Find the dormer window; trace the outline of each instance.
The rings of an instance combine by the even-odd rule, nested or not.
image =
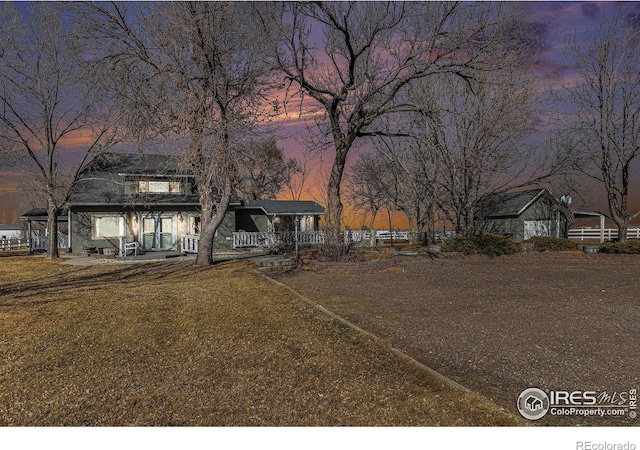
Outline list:
[[[180,182],[176,181],[150,181],[142,180],[138,182],[138,192],[143,193],[180,193]]]

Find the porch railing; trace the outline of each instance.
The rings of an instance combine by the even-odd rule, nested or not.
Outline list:
[[[295,231],[288,231],[286,232],[237,232],[233,233],[233,249],[244,248],[271,247],[277,244],[295,244]],[[323,245],[326,239],[324,231],[305,231],[298,233],[298,244],[304,246]],[[372,232],[367,230],[346,230],[343,234],[344,242],[348,244],[363,242],[370,242]],[[397,231],[375,230],[375,240],[410,240],[410,231]]]
[[[286,232],[234,232],[232,238],[232,244],[234,249],[247,248],[269,248],[278,245],[294,245],[296,237],[295,231],[288,231]],[[306,231],[302,232],[298,232],[298,244],[304,246],[321,245],[325,243],[325,234],[321,231]]]
[[[198,253],[199,235],[183,235],[181,239],[181,248],[182,252],[189,253]]]
[[[232,238],[232,243],[233,249],[245,248],[268,247],[274,247],[279,240],[275,232],[234,232]]]
[[[28,247],[30,251],[39,251],[48,249],[48,236],[43,236],[32,234],[31,238],[29,241],[29,247]],[[68,235],[59,232],[57,240],[58,248],[68,248]]]

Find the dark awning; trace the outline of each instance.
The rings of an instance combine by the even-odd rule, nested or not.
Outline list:
[[[309,215],[325,215],[325,208],[313,201],[295,200],[256,200],[254,201],[246,201],[243,206],[238,207],[237,209],[261,209],[268,215],[275,215],[279,216],[288,215],[296,216]]]
[[[46,208],[35,208],[23,214],[20,218],[23,221],[47,221],[48,217],[47,210]],[[58,217],[58,221],[68,221],[67,209],[61,209],[57,211]]]

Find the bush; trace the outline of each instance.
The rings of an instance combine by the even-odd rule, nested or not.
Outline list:
[[[533,243],[535,250],[540,252],[549,251],[564,251],[577,250],[578,248],[577,244],[569,239],[549,237],[537,236],[527,241]]]
[[[601,253],[620,254],[640,254],[640,239],[630,239],[624,242],[611,242],[605,243],[601,245],[599,250]]]
[[[461,252],[467,254],[481,254],[493,257],[518,253],[522,250],[519,245],[509,238],[488,234],[467,238],[458,237],[445,240],[442,245],[442,250],[448,252]]]
[[[460,252],[466,254],[472,254],[477,252],[477,248],[474,242],[473,238],[454,237],[456,238],[451,238],[444,241],[441,246],[441,250],[445,252]]]

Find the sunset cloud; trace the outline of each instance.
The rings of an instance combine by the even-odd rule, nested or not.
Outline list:
[[[554,74],[558,79],[553,86],[574,85],[578,82],[578,78],[570,69],[571,64],[567,60],[564,52],[566,40],[576,33],[582,33],[593,28],[603,11],[611,3],[605,2],[532,2],[523,4],[527,17],[534,22],[530,32],[530,38],[545,44],[539,67]],[[304,138],[308,135],[308,127],[313,127],[314,119],[322,116],[324,112],[319,109],[316,101],[309,96],[299,97],[295,85],[288,90],[283,89],[275,95],[279,109],[270,116],[269,124],[274,126],[279,145],[289,157],[303,158],[305,152],[316,150],[310,140]],[[323,178],[330,168],[332,155],[328,153],[323,157],[319,157],[314,163],[312,176],[304,197],[322,202],[324,194]],[[93,141],[90,129],[76,131],[66,136],[59,144],[65,159],[72,161]],[[19,189],[19,180],[24,175],[8,170],[0,171],[0,203],[1,210],[3,198]],[[331,61],[323,54],[322,67],[317,68],[314,75],[330,79],[332,72]],[[636,8],[637,14],[629,17],[629,24],[640,24],[640,5]],[[312,34],[318,38],[318,46],[324,45],[319,29],[313,29]],[[385,216],[379,219],[379,226],[384,226]],[[350,163],[357,157],[357,151],[350,156]],[[356,221],[352,216],[345,221],[350,224]],[[275,104],[265,104],[265,112]],[[401,224],[400,219],[396,218],[396,223]],[[24,204],[16,207],[25,209]],[[434,58],[438,55],[434,53],[430,57]]]

